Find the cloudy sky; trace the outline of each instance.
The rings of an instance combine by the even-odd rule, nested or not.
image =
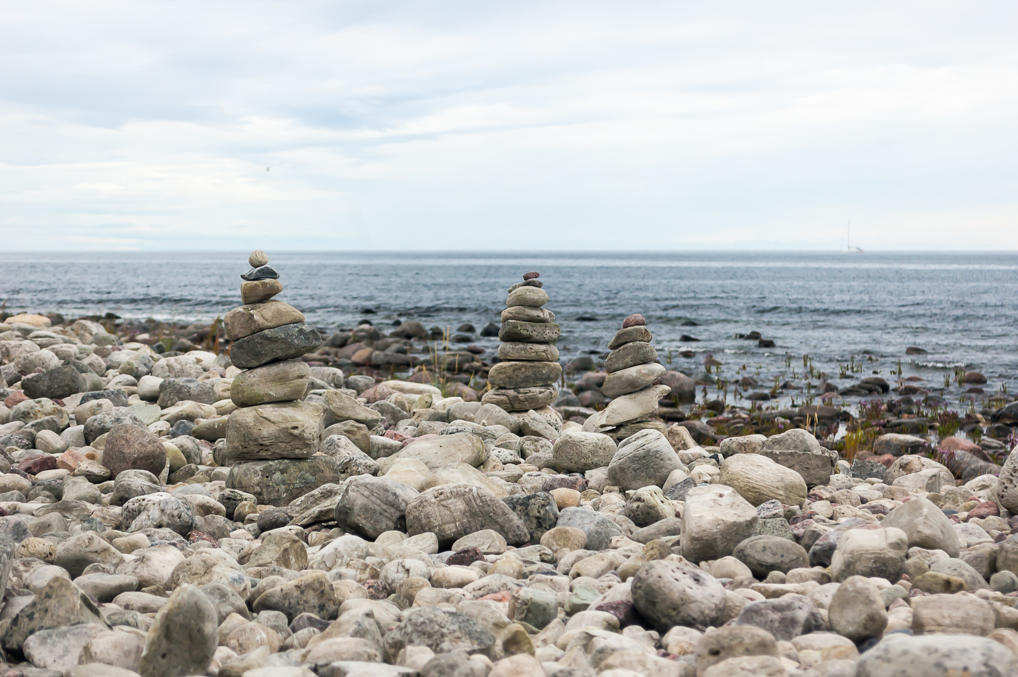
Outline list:
[[[849,219],[854,243],[869,249],[1018,249],[1018,2],[815,2],[442,2],[50,2],[0,3],[0,247],[15,249],[460,249],[645,250],[699,248],[842,249]]]

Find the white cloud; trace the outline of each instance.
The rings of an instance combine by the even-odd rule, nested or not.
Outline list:
[[[1018,9],[1006,2],[984,3],[979,12],[950,3],[744,3],[518,3],[496,6],[459,2],[388,5],[373,3],[110,3],[101,11],[76,3],[7,4],[0,8],[0,237],[10,247],[143,248],[207,247],[482,248],[838,247],[849,216],[869,248],[1018,247],[1014,202],[1018,60],[1012,44]]]

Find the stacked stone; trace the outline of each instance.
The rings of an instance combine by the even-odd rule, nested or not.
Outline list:
[[[303,401],[310,384],[310,367],[299,357],[321,345],[322,338],[317,330],[305,324],[303,313],[287,303],[272,298],[282,290],[277,271],[269,266],[265,253],[257,250],[248,257],[252,269],[242,276],[241,294],[243,305],[228,312],[225,317],[225,332],[232,342],[230,354],[234,366],[245,370],[234,378],[231,387],[231,399],[237,407],[227,420],[224,458],[232,466],[227,486],[255,494],[261,503],[281,505],[289,502],[314,486],[305,486],[292,479],[319,471],[312,456],[319,451],[323,427],[323,413],[319,405]]]
[[[499,362],[489,370],[488,382],[492,389],[483,396],[482,401],[496,405],[509,412],[523,412],[540,409],[551,404],[557,395],[556,385],[561,378],[562,368],[558,361],[559,353],[554,344],[560,334],[560,329],[552,312],[544,308],[549,299],[537,272],[530,272],[523,275],[523,281],[509,288],[505,309],[501,314],[500,344],[498,352]]]
[[[667,371],[657,360],[657,354],[651,343],[652,333],[647,329],[644,317],[638,313],[627,317],[609,345],[610,352],[605,361],[606,378],[601,388],[604,395],[612,399],[605,409],[590,417],[585,424],[584,430],[606,432],[621,440],[640,430],[650,428],[664,430],[664,424],[652,418],[660,400],[671,392],[670,386],[654,384]]]

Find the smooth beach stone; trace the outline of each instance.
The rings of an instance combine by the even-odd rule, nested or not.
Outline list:
[[[538,323],[513,320],[506,320],[502,322],[499,334],[500,341],[511,342],[516,341],[530,343],[553,343],[560,337],[560,328],[558,324],[552,323]]]
[[[549,302],[549,297],[546,291],[540,288],[532,286],[521,286],[508,294],[506,304],[507,307],[517,306],[534,307],[540,308]]]
[[[757,454],[735,454],[725,459],[721,464],[719,482],[732,487],[749,502],[755,506],[774,499],[786,505],[803,505],[807,495],[807,486],[801,475],[792,469],[787,468],[764,456]]]
[[[612,351],[605,360],[605,370],[610,373],[638,365],[657,362],[657,352],[650,343],[642,342],[632,342]]]
[[[831,575],[835,581],[843,581],[853,575],[883,578],[894,583],[900,578],[908,549],[908,539],[906,534],[896,527],[888,528],[862,528],[850,529],[839,536],[831,563]]]
[[[563,472],[585,472],[596,468],[607,467],[617,450],[617,445],[611,437],[600,433],[580,432],[563,433],[554,444],[552,450],[552,467]]]
[[[961,549],[961,543],[953,524],[939,507],[924,497],[913,497],[890,512],[883,520],[882,526],[899,528],[906,534],[910,547],[944,550],[950,557],[957,557]]]
[[[621,396],[613,400],[605,409],[590,417],[584,424],[583,429],[590,432],[596,432],[630,422],[645,419],[656,412],[659,400],[671,392],[670,387],[663,385],[656,385],[635,393]]]
[[[877,586],[863,576],[851,576],[841,583],[831,599],[828,611],[829,620],[832,630],[854,641],[881,636],[887,625],[888,616]]]
[[[249,265],[253,268],[257,268],[266,265],[269,260],[265,252],[261,250],[253,250],[249,256],[248,261]]]
[[[22,379],[21,386],[25,394],[30,398],[63,398],[83,390],[85,386],[85,377],[71,365],[63,365],[38,373],[29,375]]]
[[[323,428],[323,413],[320,405],[306,402],[267,404],[240,408],[231,413],[227,424],[226,441],[227,456],[233,460],[256,460],[282,458],[307,458],[319,450]]]
[[[683,557],[693,562],[717,559],[731,554],[737,545],[752,534],[759,520],[756,509],[730,487],[723,485],[701,485],[690,489],[686,496],[680,538]]]
[[[158,612],[147,636],[138,671],[142,677],[178,677],[205,673],[216,649],[218,616],[214,605],[196,586],[183,585],[174,591],[167,602]]]
[[[341,482],[343,476],[334,460],[325,456],[318,455],[307,459],[279,459],[263,461],[250,461],[238,463],[232,466],[226,481],[227,488],[240,490],[254,495],[259,503],[277,506],[284,506],[307,493],[325,484]]]
[[[352,420],[372,428],[381,421],[382,415],[379,411],[365,406],[356,399],[338,390],[326,392],[322,401],[325,408],[325,425],[329,426],[339,422]]]
[[[536,271],[531,271],[523,274],[522,279],[525,281],[538,279],[540,277],[540,273]]]
[[[431,675],[454,675],[485,674],[473,670],[467,660],[467,654],[480,654],[489,658],[496,657],[496,638],[482,623],[470,616],[433,607],[413,607],[407,611],[395,627],[391,627],[384,635],[384,647],[387,658],[394,662],[404,649],[414,646],[426,647],[439,655],[428,664],[422,674]],[[438,659],[443,656],[454,656],[460,653],[465,661],[462,668],[442,664]],[[373,669],[373,664],[365,664],[366,670],[344,673],[351,675],[385,674],[395,677],[398,673],[367,672]],[[410,671],[402,674],[418,674]]]
[[[674,470],[683,469],[683,465],[665,436],[657,430],[643,430],[623,440],[619,445],[608,466],[608,477],[610,483],[625,490],[634,490],[645,486],[652,485],[660,487]]]
[[[110,470],[111,476],[115,478],[119,473],[129,469],[139,469],[148,471],[157,476],[161,473],[167,462],[166,451],[160,439],[146,428],[129,424],[119,424],[113,426],[107,434],[106,441],[102,457],[102,464]]]
[[[771,571],[778,571],[785,573],[795,568],[805,568],[809,566],[807,551],[794,541],[784,537],[762,534],[743,539],[734,549],[732,555],[748,566],[756,578],[764,580]]]
[[[642,342],[651,343],[653,335],[645,326],[639,325],[625,328],[618,331],[609,344],[609,349],[614,350],[623,346],[629,343],[638,342]]]
[[[909,636],[895,633],[887,636],[872,648],[862,654],[855,673],[856,677],[947,677],[954,675],[964,675],[968,677],[1007,677],[1018,673],[1018,658],[1006,646],[991,639],[959,634],[941,634],[926,636]]]
[[[274,361],[285,360],[298,357],[319,347],[324,340],[318,330],[306,324],[298,324],[290,324],[261,331],[236,341],[230,347],[230,357],[236,367],[243,369],[249,369]]]
[[[666,373],[665,367],[657,362],[642,364],[616,371],[607,375],[601,387],[602,393],[607,397],[613,398],[639,391],[652,385],[662,376]]]
[[[358,533],[370,539],[375,539],[384,532],[395,530],[406,531],[406,507],[419,493],[414,489],[394,480],[366,475],[353,476],[346,484],[337,504],[334,513],[337,523],[346,530]]]
[[[634,605],[641,615],[652,623],[661,633],[675,626],[709,627],[717,625],[726,604],[725,588],[708,573],[690,563],[660,560],[655,560],[643,565],[632,580],[632,596]]]
[[[559,358],[559,351],[554,345],[548,344],[513,342],[501,342],[497,354],[499,361],[524,361],[547,362],[557,362]]]
[[[501,321],[511,320],[515,320],[527,322],[544,323],[554,322],[555,316],[553,312],[544,308],[538,308],[523,306],[511,306],[503,310],[500,317]]]
[[[231,400],[239,407],[248,407],[267,403],[296,401],[304,397],[310,382],[310,368],[305,362],[298,360],[290,360],[270,364],[245,371],[233,379],[230,392]]]
[[[430,532],[436,535],[440,543],[447,545],[468,534],[485,529],[492,529],[502,535],[510,545],[521,545],[529,540],[529,532],[517,514],[492,493],[479,487],[465,484],[456,484],[436,487],[423,492],[408,502],[405,513],[407,533],[413,535]]]
[[[256,281],[268,279],[278,279],[279,275],[274,269],[267,265],[266,265],[250,269],[249,271],[241,275],[241,278],[246,281]]]
[[[279,280],[269,279],[249,282],[243,282],[240,287],[242,304],[249,305],[267,301],[282,291],[284,287]]]
[[[628,316],[623,320],[622,327],[623,329],[635,326],[646,326],[646,320],[642,314],[636,313]]]
[[[524,362],[512,361],[498,363],[491,367],[488,376],[488,381],[494,388],[517,388],[547,386],[555,383],[561,378],[562,372],[561,365],[557,362]]]
[[[557,395],[557,389],[552,387],[535,387],[533,388],[505,389],[496,389],[489,391],[482,396],[482,403],[495,405],[509,412],[515,412],[535,410],[548,406],[554,402]]]
[[[228,312],[224,319],[224,325],[228,338],[234,341],[263,330],[278,327],[283,325],[300,323],[304,321],[304,316],[298,309],[282,301],[271,300],[263,303],[244,305]]]

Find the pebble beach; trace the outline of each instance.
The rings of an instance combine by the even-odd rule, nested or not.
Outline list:
[[[556,290],[537,270],[521,267],[514,277],[470,282],[505,288],[497,322],[438,327],[414,319],[323,328],[293,302],[286,268],[257,250],[235,264],[233,306],[213,309],[216,321],[180,322],[20,311],[0,313],[0,677],[315,677],[637,677],[784,676],[794,677],[1003,676],[1018,675],[1018,402],[974,365],[950,372],[945,383],[863,369],[817,374],[807,354],[784,383],[725,373],[715,355],[700,350],[675,363],[656,345],[653,307],[597,320],[608,337],[599,349],[564,355],[557,344],[572,328],[556,312]],[[736,339],[766,349],[771,338],[748,330]]]

